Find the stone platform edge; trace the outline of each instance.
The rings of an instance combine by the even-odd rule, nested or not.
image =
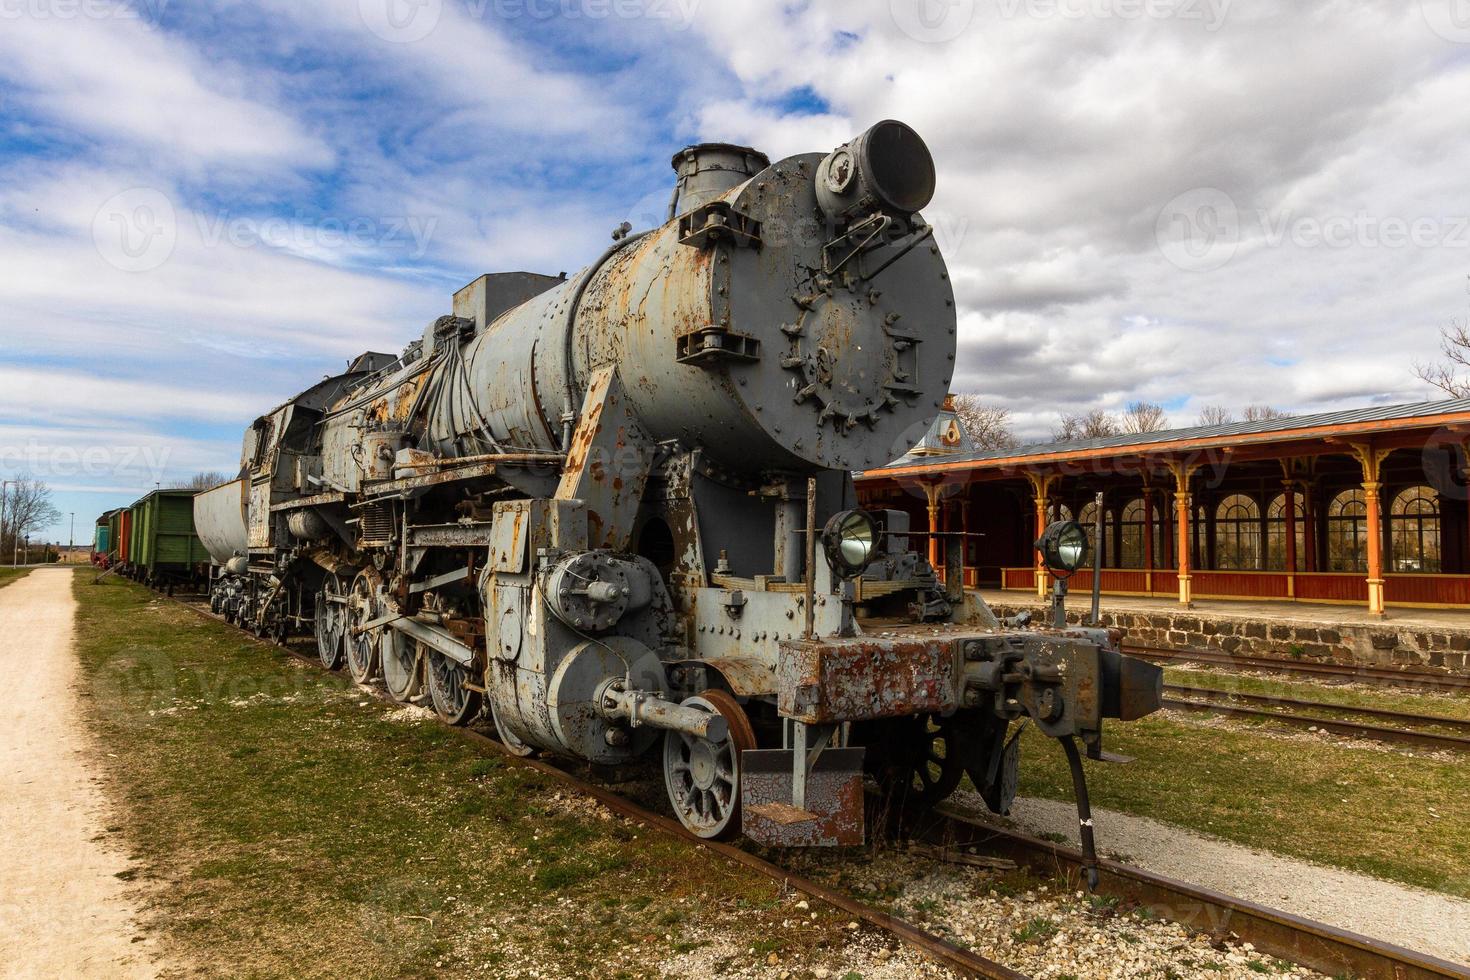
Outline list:
[[[1126,644],[1174,650],[1193,649],[1292,662],[1313,661],[1377,668],[1419,669],[1459,676],[1470,676],[1470,626],[1463,630],[1436,627],[1396,627],[1392,625],[1340,624],[1330,626],[1317,622],[1254,619],[1250,617],[1188,610],[1149,612],[1130,610],[1109,611],[1104,607],[1101,616],[1104,625],[1123,629]],[[995,615],[1006,618],[1027,610],[1039,619],[1047,607],[1040,603],[990,603]],[[1068,609],[1068,623],[1081,625],[1087,613],[1084,605]]]

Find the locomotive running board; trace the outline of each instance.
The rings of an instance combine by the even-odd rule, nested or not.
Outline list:
[[[865,823],[863,803],[863,748],[828,748],[817,757],[807,782],[805,809],[792,806],[794,754],[793,750],[747,750],[741,753],[741,793],[743,832],[748,838],[763,845],[789,847],[838,846],[861,845],[865,840]]]

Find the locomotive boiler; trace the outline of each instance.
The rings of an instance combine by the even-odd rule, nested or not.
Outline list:
[[[313,630],[322,662],[461,725],[485,713],[507,747],[618,767],[656,752],[674,812],[696,834],[815,846],[862,841],[864,777],[905,808],[925,808],[950,794],[967,774],[989,806],[1004,813],[1015,791],[1019,727],[1027,721],[1065,744],[1080,779],[1075,739],[1098,759],[1103,717],[1134,718],[1158,708],[1158,669],[1121,656],[1107,633],[1003,627],[959,578],[932,568],[903,511],[858,511],[850,471],[885,463],[912,448],[942,407],[955,366],[957,313],[945,261],[921,212],[933,195],[936,172],[927,146],[909,126],[884,120],[837,149],[771,161],[750,147],[701,143],[674,156],[675,184],[664,223],[635,234],[625,223],[597,261],[571,278],[516,272],[483,275],[454,295],[452,308],[398,355],[370,353],[255,421],[245,433],[241,479],[198,497],[196,521],[217,562],[211,596],[216,610],[264,635]]]

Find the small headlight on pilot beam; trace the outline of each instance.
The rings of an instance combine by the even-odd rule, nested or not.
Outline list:
[[[1087,555],[1089,543],[1085,530],[1075,520],[1052,522],[1035,545],[1047,567],[1055,572],[1070,573],[1081,567]]]
[[[840,512],[829,519],[822,532],[822,542],[826,556],[835,574],[845,579],[858,577],[876,557],[879,532],[875,520],[867,513],[859,509]]]

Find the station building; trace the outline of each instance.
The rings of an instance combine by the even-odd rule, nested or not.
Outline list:
[[[1337,605],[1346,617],[1372,621],[1407,610],[1470,610],[1470,400],[1448,400],[1026,446],[1004,451],[976,451],[950,412],[942,413],[917,448],[894,463],[857,475],[863,505],[906,510],[915,530],[927,530],[935,568],[944,569],[947,548],[962,548],[966,585],[1016,596],[1044,596],[1051,580],[1039,565],[1032,543],[1050,520],[1077,519],[1092,533],[1102,500],[1101,590],[1105,595],[1169,600],[1187,609],[1200,600]],[[1074,593],[1092,589],[1091,570],[1082,570],[1070,581]]]

